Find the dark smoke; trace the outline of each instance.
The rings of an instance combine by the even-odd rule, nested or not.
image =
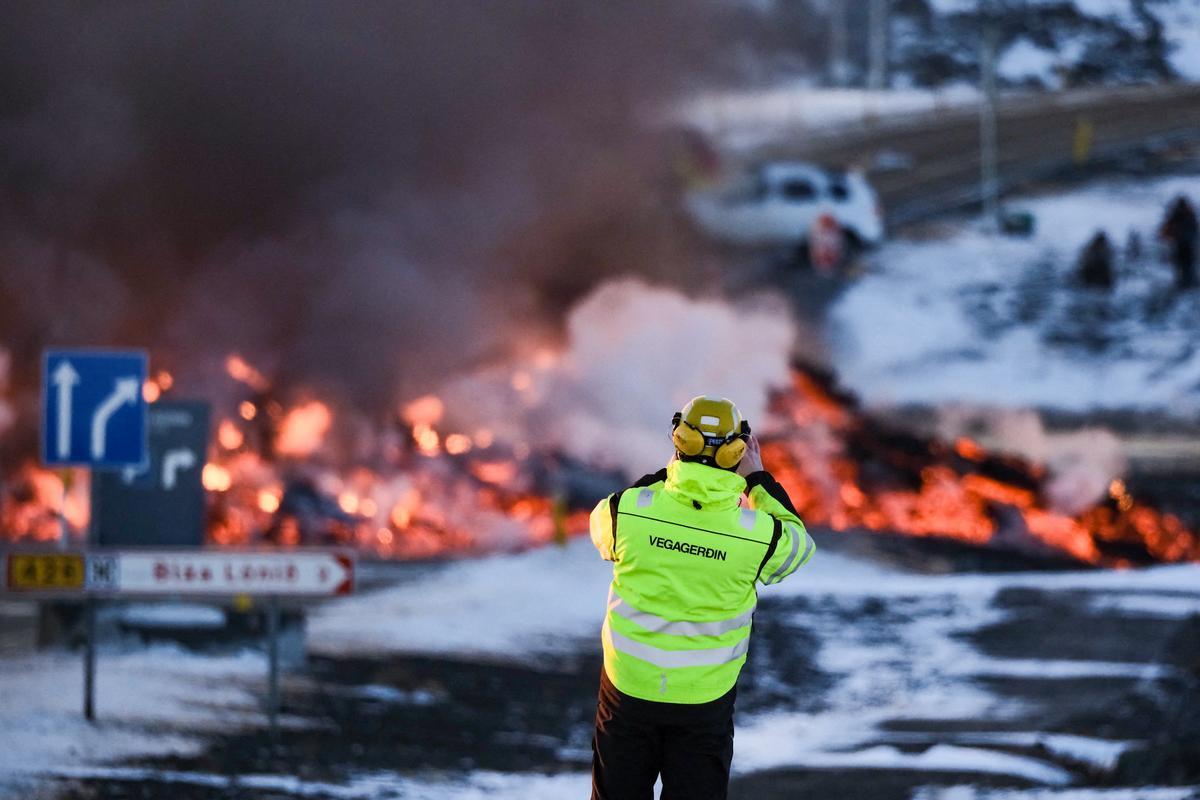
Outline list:
[[[730,4],[697,0],[608,0],[333,2],[188,2],[6,3],[0,13],[0,345],[11,351],[17,389],[36,385],[39,351],[47,344],[148,346],[157,365],[171,369],[189,393],[209,391],[211,375],[228,352],[238,351],[290,386],[315,385],[369,409],[429,386],[445,372],[506,347],[517,324],[553,324],[557,311],[603,277],[629,272],[677,277],[693,267],[691,244],[663,197],[670,192],[669,140],[653,118],[678,93],[725,75],[732,47]]]

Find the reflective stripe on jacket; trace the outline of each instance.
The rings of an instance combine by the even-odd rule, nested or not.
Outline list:
[[[748,650],[752,618],[757,602],[756,582],[777,584],[809,559],[816,548],[784,492],[765,471],[744,479],[737,474],[696,463],[674,461],[665,469],[599,502],[591,516],[591,536],[602,556],[615,564],[602,636],[606,672],[614,685],[624,693],[647,700],[680,703],[705,703],[721,696],[734,687]],[[743,507],[738,501],[749,485],[749,502]]]

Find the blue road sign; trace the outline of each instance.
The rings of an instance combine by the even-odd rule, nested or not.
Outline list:
[[[105,546],[177,546],[198,547],[203,543],[205,527],[205,491],[202,484],[202,472],[209,444],[210,409],[206,403],[160,400],[149,407],[147,420],[149,456],[144,468],[134,467],[98,473],[92,480],[91,544]]]
[[[89,350],[56,350],[45,352],[43,382],[42,458],[46,466],[80,465],[103,469],[139,466],[147,461],[146,405],[141,390],[147,375],[147,355],[141,351]]]

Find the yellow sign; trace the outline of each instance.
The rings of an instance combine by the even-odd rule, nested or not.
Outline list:
[[[8,558],[7,571],[7,588],[11,591],[40,591],[83,590],[85,585],[85,561],[83,555],[71,554],[10,554]]]

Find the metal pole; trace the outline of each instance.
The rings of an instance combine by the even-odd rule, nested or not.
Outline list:
[[[66,514],[70,488],[74,481],[73,471],[65,467],[60,473],[60,478],[62,485],[61,503],[58,515],[60,527],[58,550],[67,550],[70,546],[70,526]]]
[[[888,80],[888,54],[889,0],[870,0],[868,10],[868,88],[877,91],[886,88]]]
[[[96,659],[96,600],[89,594],[86,598],[84,607],[85,621],[84,676],[84,716],[86,720],[93,721],[95,717],[94,703]],[[85,549],[96,541],[97,510],[95,473],[93,472],[91,503]],[[87,589],[87,563],[85,558],[85,592]],[[64,520],[66,495],[64,491]]]
[[[840,88],[846,86],[848,82],[848,41],[846,7],[846,0],[829,0],[828,6],[830,29],[829,33],[830,41],[829,80],[832,86]]]
[[[278,743],[279,739],[278,717],[279,709],[279,659],[278,636],[280,624],[280,611],[279,598],[273,595],[268,598],[267,606],[268,659],[269,665],[268,688],[268,711],[270,740],[273,745]]]
[[[86,720],[91,721],[95,719],[94,708],[94,700],[96,657],[96,601],[90,597],[84,602],[85,621],[84,678],[84,699],[83,712]]]
[[[1001,213],[999,198],[996,77],[995,68],[998,34],[994,21],[989,18],[984,21],[980,58],[982,98],[980,108],[981,185],[980,189],[984,218],[995,229],[999,230]]]

